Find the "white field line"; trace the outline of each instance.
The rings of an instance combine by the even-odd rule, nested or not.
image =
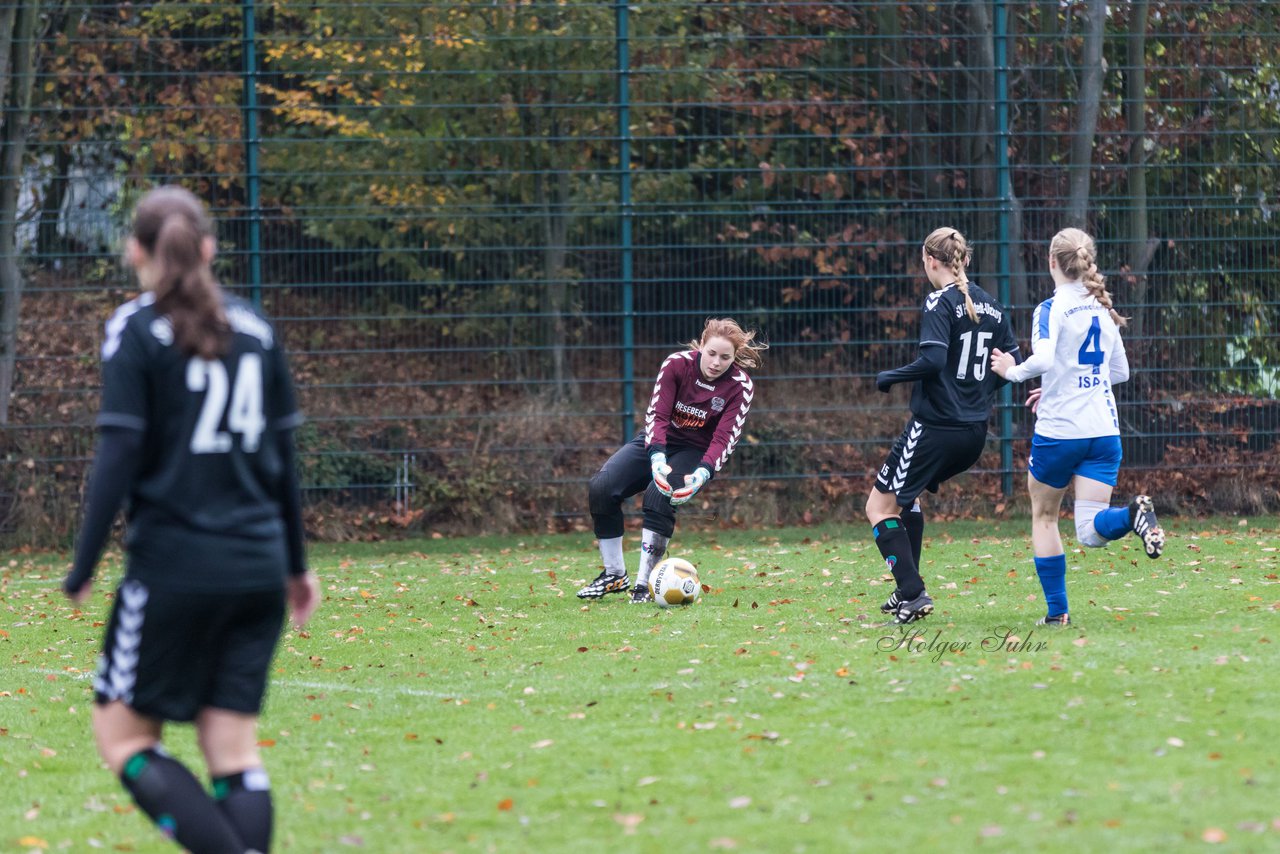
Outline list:
[[[444,699],[460,698],[457,694],[404,686],[361,686],[312,680],[272,679],[269,687],[297,688],[336,693],[345,692],[387,697],[394,696],[417,696]],[[41,675],[54,675],[80,681],[92,679],[93,671],[87,671],[75,673],[48,668],[28,668],[29,672]]]

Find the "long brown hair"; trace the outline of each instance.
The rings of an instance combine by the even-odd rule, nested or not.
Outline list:
[[[709,318],[699,339],[689,342],[688,348],[698,350],[709,340],[714,337],[721,337],[729,341],[735,348],[734,363],[744,368],[754,368],[760,366],[762,353],[769,345],[762,341],[755,340],[757,334],[755,330],[744,330],[735,320],[728,318]]]
[[[1096,262],[1096,244],[1090,235],[1078,228],[1066,228],[1057,233],[1051,241],[1050,252],[1060,270],[1068,279],[1081,282],[1089,293],[1106,309],[1117,326],[1124,326],[1128,321],[1114,309],[1112,296],[1105,286],[1105,280],[1098,270]]]
[[[978,316],[968,289],[968,280],[965,270],[972,257],[972,251],[963,235],[954,228],[944,227],[932,231],[924,242],[924,249],[927,254],[947,265],[953,277],[956,285],[964,297],[966,312],[973,323],[978,321]]]
[[[191,192],[179,187],[167,186],[148,191],[136,206],[131,235],[155,262],[158,274],[155,285],[156,311],[170,320],[177,346],[186,353],[208,359],[214,358],[226,351],[230,335],[221,289],[202,251],[203,240],[214,236],[213,223],[202,203]]]

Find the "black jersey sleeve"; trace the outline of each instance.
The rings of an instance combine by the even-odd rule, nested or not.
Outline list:
[[[893,385],[906,382],[913,382],[935,376],[946,367],[951,333],[950,304],[945,297],[946,291],[935,291],[927,297],[921,314],[920,356],[910,364],[892,370],[879,372],[876,379],[877,390],[887,393]]]
[[[910,364],[895,369],[880,372],[876,378],[877,390],[887,393],[896,384],[916,381],[937,375],[946,367],[948,348],[944,345],[930,344],[921,348],[921,355]]]
[[[304,420],[298,408],[287,357],[277,333],[272,350],[272,386],[269,392],[269,420],[277,436],[277,446],[282,468],[275,497],[280,507],[285,529],[288,552],[288,573],[294,576],[304,574],[307,570],[305,550],[305,534],[302,520],[300,488],[297,470],[294,431]]]
[[[294,576],[304,574],[307,570],[305,550],[305,534],[302,521],[300,490],[296,465],[293,430],[278,431],[278,449],[282,466],[282,475],[279,482],[279,493],[276,497],[280,506],[285,528],[288,551],[288,573]]]
[[[72,595],[91,580],[95,566],[109,535],[113,521],[132,485],[142,454],[143,433],[133,429],[107,426],[101,430],[89,482],[85,512],[77,542],[73,564],[63,583],[63,590]]]
[[[926,299],[921,315],[920,344],[922,350],[928,345],[938,345],[942,346],[944,361],[950,344],[953,323],[954,303],[949,296],[951,289],[931,293]]]
[[[1023,358],[1013,332],[1011,324],[1006,313],[1000,323],[998,335],[1000,339],[996,345],[998,349],[1013,356],[1016,364],[1021,364]],[[1010,382],[991,371],[995,378],[995,387],[999,389]]]
[[[289,369],[287,357],[277,335],[272,350],[272,386],[268,391],[268,420],[273,428],[279,430],[291,430],[301,424],[304,419],[297,406],[296,396]]]
[[[141,431],[147,428],[149,386],[146,368],[147,359],[143,341],[135,324],[127,324],[116,340],[109,339],[103,350],[102,383],[102,398],[97,423],[98,427],[122,427]]]

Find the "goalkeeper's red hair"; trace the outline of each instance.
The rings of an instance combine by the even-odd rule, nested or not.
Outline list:
[[[717,337],[727,340],[735,348],[734,363],[743,368],[757,368],[760,364],[763,351],[769,348],[767,343],[756,340],[757,330],[744,330],[735,320],[728,318],[709,318],[699,339],[689,342],[689,349],[700,350],[710,340]]]

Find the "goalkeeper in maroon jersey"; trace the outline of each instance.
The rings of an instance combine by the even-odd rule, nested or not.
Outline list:
[[[629,592],[631,603],[650,602],[649,574],[664,554],[675,527],[675,508],[691,500],[723,467],[739,441],[754,394],[753,382],[745,369],[757,367],[766,344],[755,341],[755,331],[745,331],[732,319],[709,319],[699,340],[666,358],[659,369],[642,431],[631,441],[616,451],[590,480],[589,505],[604,567],[596,578],[577,592],[579,599],[599,599],[607,594]],[[631,588],[623,554],[623,501],[643,491],[643,527],[639,567],[635,586]]]

